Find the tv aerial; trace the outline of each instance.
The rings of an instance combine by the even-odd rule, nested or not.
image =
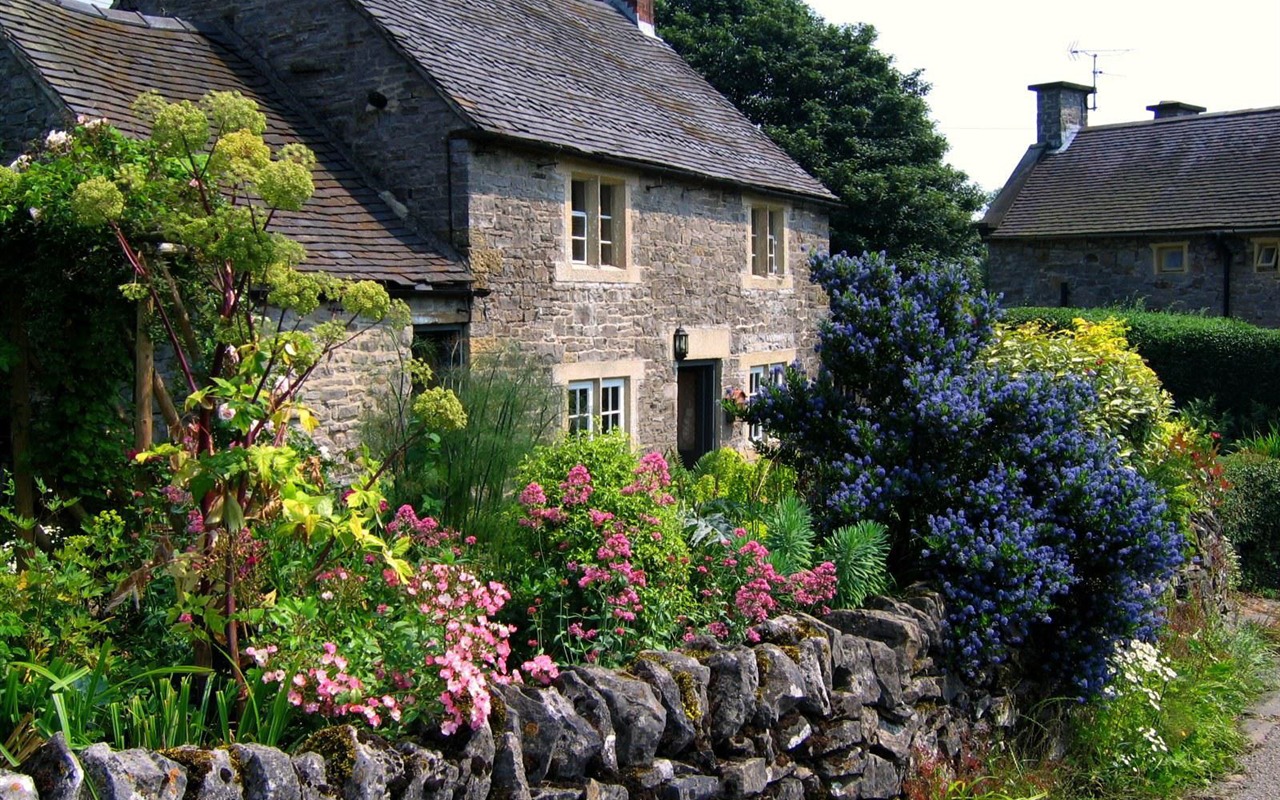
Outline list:
[[[1107,56],[1120,55],[1132,52],[1132,49],[1095,49],[1078,47],[1078,42],[1073,42],[1069,47],[1069,56],[1073,62],[1081,56],[1088,56],[1091,60],[1091,69],[1093,93],[1091,95],[1089,111],[1097,111],[1097,98],[1098,76],[1104,74],[1111,75],[1115,74],[1105,72],[1098,67],[1098,56]]]

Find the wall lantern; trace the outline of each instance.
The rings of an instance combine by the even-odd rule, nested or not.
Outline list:
[[[681,325],[675,331],[673,337],[673,353],[675,361],[679,362],[685,360],[689,353],[689,335]]]

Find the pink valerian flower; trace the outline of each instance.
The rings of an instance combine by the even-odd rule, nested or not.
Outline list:
[[[529,677],[543,685],[549,685],[559,674],[559,668],[547,654],[540,654],[523,663],[522,668]]]
[[[203,516],[199,509],[192,509],[188,512],[186,532],[197,535],[205,532],[205,521]]]
[[[597,551],[597,558],[603,561],[630,558],[632,554],[631,543],[624,533],[619,532],[609,536]]]
[[[409,536],[418,544],[425,547],[436,547],[444,544],[455,538],[453,532],[440,527],[439,522],[430,516],[419,518],[412,507],[406,504],[400,507],[393,518],[386,526],[389,533]]]
[[[590,519],[593,526],[601,528],[605,523],[614,519],[614,514],[595,509],[591,509],[588,513]]]
[[[543,489],[538,483],[529,483],[521,493],[519,497],[520,504],[526,507],[538,507],[545,506],[547,502],[547,498]]]
[[[581,623],[577,622],[573,622],[568,626],[567,631],[571,636],[589,641],[598,638],[599,631],[595,628],[585,629]]]
[[[581,464],[576,464],[569,472],[565,481],[560,484],[563,504],[567,506],[577,505],[586,503],[594,492],[594,488],[591,484],[591,477],[586,467]]]
[[[796,604],[802,607],[822,606],[836,596],[838,581],[835,565],[828,560],[811,569],[796,573],[787,577],[787,589]]]
[[[727,624],[718,620],[706,626],[707,632],[719,639],[727,639],[730,634],[730,630]]]

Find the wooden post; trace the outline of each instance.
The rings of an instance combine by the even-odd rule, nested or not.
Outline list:
[[[147,331],[147,322],[152,301],[138,302],[137,311],[135,350],[135,413],[134,417],[135,449],[141,451],[149,449],[153,442],[153,397],[154,345]]]

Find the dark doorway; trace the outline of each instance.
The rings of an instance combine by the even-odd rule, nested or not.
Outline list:
[[[677,422],[677,448],[683,464],[690,468],[705,454],[715,449],[717,445],[718,367],[718,361],[693,361],[681,363],[678,368]]]

